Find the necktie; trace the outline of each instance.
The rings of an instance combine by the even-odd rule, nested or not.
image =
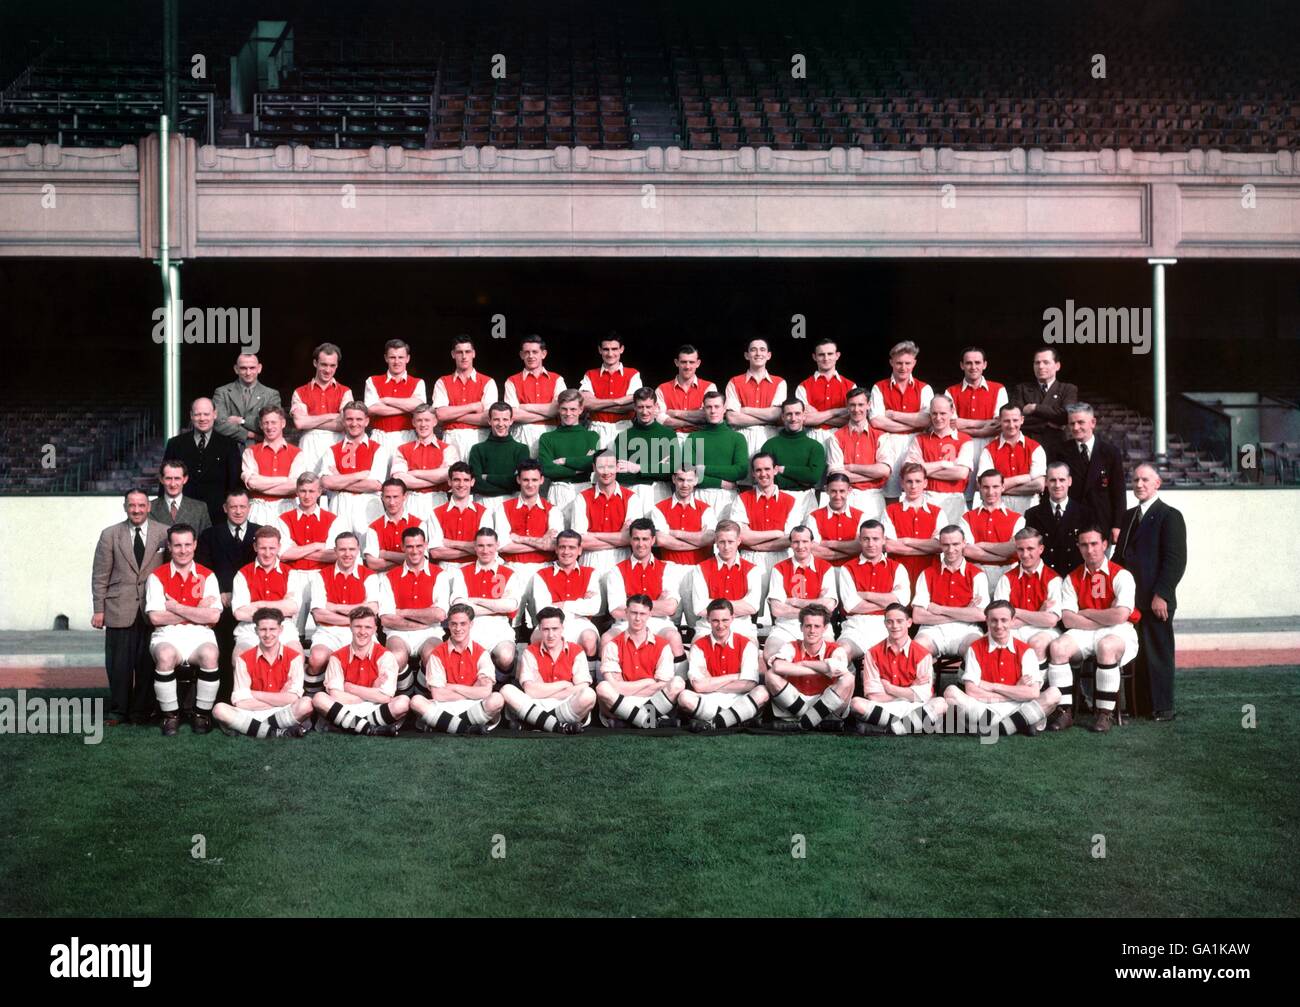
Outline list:
[[[1062,507],[1059,503],[1055,505],[1055,516],[1057,521],[1060,521],[1063,515],[1063,511]]]
[[[1079,443],[1079,453],[1086,464],[1089,460],[1089,455],[1086,443]]]
[[[1048,385],[1044,383],[1040,385],[1040,389],[1044,395],[1048,392]]]
[[[177,505],[174,501],[170,503],[170,517],[173,522],[177,521],[178,509]]]
[[[242,526],[240,526],[235,529],[235,540],[237,545],[242,543]]]
[[[200,451],[205,450],[208,440],[208,434],[204,432],[199,434],[199,442],[198,446]]]
[[[145,554],[145,544],[142,537],[141,528],[137,527],[134,530],[135,537],[134,544],[134,556],[138,567],[143,565]]]

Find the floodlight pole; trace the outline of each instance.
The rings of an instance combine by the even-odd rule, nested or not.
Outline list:
[[[1152,312],[1153,318],[1153,422],[1154,454],[1158,457],[1167,456],[1167,392],[1166,357],[1165,266],[1177,264],[1177,259],[1171,258],[1147,259],[1153,270]]]
[[[179,263],[172,262],[170,256],[170,126],[176,121],[177,105],[175,70],[177,27],[177,0],[163,0],[163,30],[164,104],[160,122],[159,196],[160,224],[159,264],[163,288],[164,358],[163,386],[164,390],[164,437],[176,436],[180,428],[180,320],[176,313],[180,302]]]

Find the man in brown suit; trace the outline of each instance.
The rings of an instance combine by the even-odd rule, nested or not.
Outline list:
[[[124,504],[127,520],[104,529],[96,547],[92,573],[93,627],[106,630],[106,668],[110,691],[110,727],[128,719],[141,725],[149,720],[154,706],[153,663],[148,651],[152,628],[142,612],[148,576],[162,562],[166,543],[167,526],[149,518],[149,498],[143,491],[131,490],[125,495]]]

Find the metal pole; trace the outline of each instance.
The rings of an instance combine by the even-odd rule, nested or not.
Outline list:
[[[173,294],[172,273],[174,268],[170,262],[169,227],[169,151],[170,137],[168,117],[164,114],[160,118],[159,218],[160,222],[159,261],[163,293],[164,349],[164,436],[173,437],[179,430],[179,343],[177,336],[176,304]]]
[[[1153,303],[1152,307],[1153,323],[1153,419],[1154,453],[1159,459],[1167,456],[1167,399],[1166,344],[1165,279],[1165,266],[1176,264],[1177,259],[1149,259],[1148,263],[1153,267]]]

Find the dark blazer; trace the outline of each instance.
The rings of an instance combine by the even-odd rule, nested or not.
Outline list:
[[[1052,504],[1045,494],[1042,502],[1025,512],[1025,526],[1037,529],[1043,536],[1044,562],[1062,577],[1066,576],[1082,563],[1077,540],[1079,530],[1091,524],[1093,519],[1086,505],[1080,501],[1068,499],[1061,520],[1057,521]]]
[[[126,628],[132,626],[142,610],[148,578],[152,571],[164,561],[167,526],[146,518],[144,527],[145,557],[143,564],[137,564],[134,552],[135,536],[127,520],[110,526],[101,533],[95,552],[92,571],[92,596],[94,612],[104,614],[106,628]]]
[[[153,501],[149,513],[150,518],[168,527],[176,523],[189,523],[200,534],[212,524],[206,504],[183,492],[176,520],[172,520],[165,495],[161,494]]]
[[[1137,585],[1136,600],[1139,610],[1149,611],[1153,595],[1158,595],[1168,603],[1171,613],[1176,606],[1176,588],[1185,573],[1187,561],[1187,539],[1185,519],[1181,513],[1158,497],[1136,528],[1132,526],[1139,508],[1130,508],[1125,515],[1119,543],[1114,554],[1117,562],[1132,573]]]
[[[1069,465],[1072,478],[1069,496],[1084,503],[1097,523],[1106,529],[1109,538],[1109,528],[1123,528],[1123,518],[1126,508],[1126,484],[1123,458],[1116,446],[1096,435],[1092,452],[1085,469],[1076,443],[1072,440],[1062,441],[1053,460],[1062,461]]]
[[[1009,392],[1009,403],[1022,408],[1027,404],[1035,404],[1035,412],[1024,417],[1023,432],[1042,443],[1049,456],[1053,446],[1063,435],[1066,419],[1066,407],[1078,400],[1077,386],[1057,380],[1045,395],[1037,381],[1029,381],[1018,384]]]
[[[262,526],[247,521],[243,538],[236,548],[236,542],[230,531],[228,523],[223,514],[222,521],[203,531],[199,537],[196,553],[196,561],[214,572],[223,593],[232,591],[234,575],[244,566],[253,561],[255,557],[253,534]]]
[[[195,442],[193,429],[186,429],[166,442],[163,460],[179,460],[186,464],[190,476],[185,488],[186,494],[207,504],[211,524],[215,525],[225,519],[222,507],[228,490],[242,487],[241,470],[243,445],[239,445],[231,438],[212,430],[205,448],[201,452]]]

